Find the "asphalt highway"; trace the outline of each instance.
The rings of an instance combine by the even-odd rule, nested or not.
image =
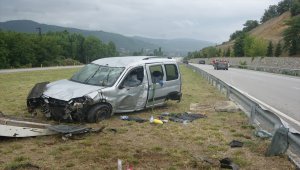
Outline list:
[[[295,77],[283,75],[269,73],[249,70],[237,69],[233,68],[229,68],[229,70],[214,70],[212,65],[190,64],[198,67],[212,75],[233,86],[255,98],[276,109],[294,119],[300,123],[300,77]]]

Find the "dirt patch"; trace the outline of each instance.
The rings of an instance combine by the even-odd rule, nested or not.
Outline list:
[[[215,107],[214,106],[215,111],[220,112],[230,112],[228,113],[236,112],[240,112],[240,109],[239,108],[234,102],[230,101],[218,101],[220,102],[216,102]]]
[[[208,113],[213,112],[214,110],[213,106],[208,104],[196,103],[191,103],[190,106],[190,111],[195,112],[200,112],[205,114]]]

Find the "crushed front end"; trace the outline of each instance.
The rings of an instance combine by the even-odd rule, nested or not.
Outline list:
[[[43,93],[47,88],[47,84],[50,82],[43,82],[41,83],[37,83],[32,89],[28,95],[27,100],[27,104],[28,112],[33,114],[37,114],[37,109],[40,108],[41,112],[43,112],[47,118],[56,120],[57,121],[66,121],[68,122],[77,121],[81,122],[85,120],[85,114],[89,108],[89,106],[93,103],[92,99],[89,98],[85,96],[71,99],[68,101],[61,100],[50,97],[43,94]]]

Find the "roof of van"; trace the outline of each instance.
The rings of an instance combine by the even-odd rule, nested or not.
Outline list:
[[[122,57],[113,57],[103,58],[93,61],[92,63],[100,65],[106,65],[112,67],[125,67],[137,65],[142,64],[150,63],[169,62],[176,62],[176,60],[171,58],[164,57],[146,56],[126,56]]]

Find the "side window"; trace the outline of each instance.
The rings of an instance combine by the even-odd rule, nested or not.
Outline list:
[[[163,70],[161,65],[154,65],[149,67],[151,75],[152,83],[157,83],[162,80],[163,80],[164,74],[163,75]]]
[[[174,80],[178,79],[178,73],[177,66],[174,64],[165,64],[167,65],[163,65],[165,66],[166,74],[166,81]]]
[[[123,83],[123,86],[128,87],[135,87],[141,85],[143,81],[144,77],[144,71],[143,67],[139,67],[132,69],[127,75]]]

